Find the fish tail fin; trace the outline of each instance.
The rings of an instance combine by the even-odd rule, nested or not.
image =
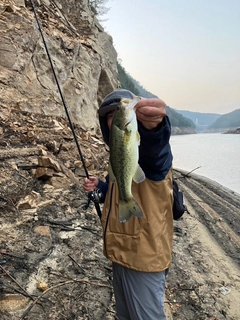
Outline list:
[[[119,203],[119,221],[120,223],[124,223],[126,222],[133,216],[140,218],[144,217],[141,209],[135,199],[133,197],[126,201],[120,200]]]

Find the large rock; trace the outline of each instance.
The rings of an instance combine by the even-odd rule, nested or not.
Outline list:
[[[88,1],[73,0],[67,1],[61,0],[52,2],[46,1],[41,1],[41,5],[35,0],[36,8],[43,32],[62,92],[71,117],[74,122],[79,124],[84,128],[95,131],[98,126],[96,114],[99,105],[106,94],[118,87],[116,60],[117,54],[113,46],[111,37],[105,32],[88,6]],[[56,84],[49,60],[33,12],[30,1],[10,0],[3,0],[0,5],[1,14],[0,21],[1,36],[0,41],[0,108],[16,108],[36,113],[43,113],[48,115],[63,116],[65,112],[60,94]]]

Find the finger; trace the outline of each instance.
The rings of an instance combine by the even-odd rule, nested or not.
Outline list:
[[[92,183],[84,183],[83,186],[84,190],[89,191],[94,189],[94,187]]]
[[[138,113],[137,116],[138,120],[142,121],[155,122],[159,122],[159,121],[161,122],[165,115],[166,114],[151,115],[147,115],[140,113]]]
[[[88,184],[91,183],[90,177],[88,178],[84,178],[84,184]]]
[[[94,185],[91,183],[89,183],[85,185],[85,188],[90,189],[94,189]]]
[[[89,180],[95,187],[96,181],[97,180],[96,177],[89,177]]]
[[[162,117],[166,115],[166,111],[165,108],[161,108],[145,106],[138,109],[137,110],[137,116],[142,116],[153,117],[160,116]]]
[[[143,98],[137,103],[136,108],[140,108],[146,106],[155,107],[159,108],[166,107],[166,103],[163,101],[157,98]]]
[[[93,191],[93,188],[89,187],[85,187],[84,190],[84,191],[88,193],[88,192]]]

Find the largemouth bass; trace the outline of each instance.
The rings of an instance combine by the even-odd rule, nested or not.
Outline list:
[[[132,100],[126,99],[121,99],[118,107],[113,117],[110,133],[110,148],[109,171],[109,177],[112,182],[116,181],[119,189],[119,214],[118,218],[121,223],[126,222],[133,216],[138,217],[143,217],[142,211],[138,204],[132,195],[131,188],[133,179],[137,184],[145,180],[145,175],[138,163],[139,154],[138,149],[140,142],[140,137],[138,131],[138,125],[135,110],[135,106],[141,98],[137,97]]]

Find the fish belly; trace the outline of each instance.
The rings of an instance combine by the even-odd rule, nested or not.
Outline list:
[[[138,150],[137,131],[135,130],[127,132],[116,127],[112,130],[113,137],[112,138],[110,150],[110,161],[113,173],[117,182],[119,191],[119,221],[124,222],[128,221],[132,216],[143,217],[142,211],[132,195],[131,190],[132,183],[133,177],[138,167]]]

